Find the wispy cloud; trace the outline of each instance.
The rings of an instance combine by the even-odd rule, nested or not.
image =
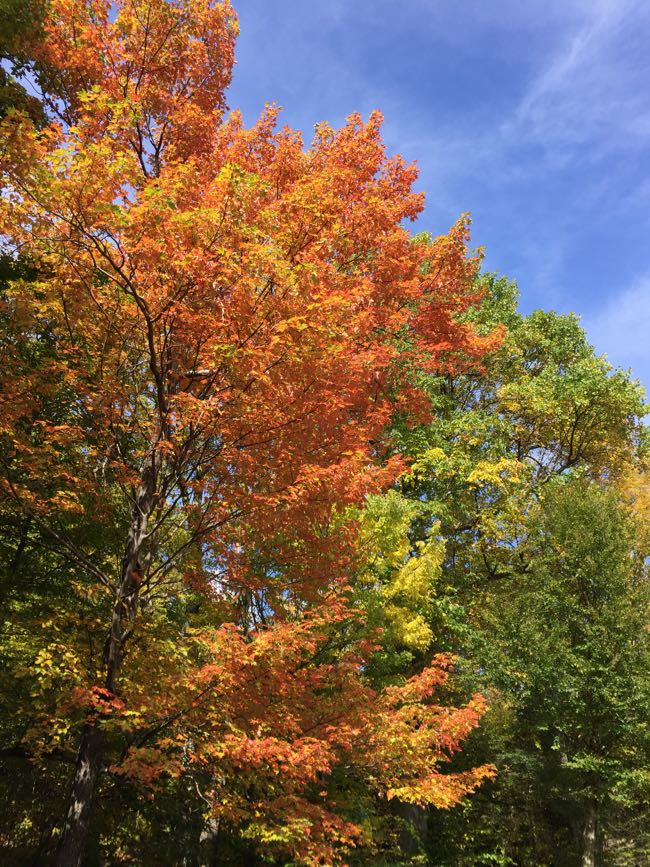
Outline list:
[[[650,383],[650,272],[622,291],[615,293],[610,301],[597,312],[582,319],[590,340],[601,353],[607,354],[612,363],[619,366],[632,366],[643,381]]]
[[[547,162],[550,169],[564,169],[572,162],[595,162],[612,151],[623,151],[645,147],[650,143],[650,56],[647,51],[647,29],[650,24],[650,4],[633,0],[589,0],[589,2],[566,3],[564,21],[553,8],[545,14],[535,1],[525,8],[537,22],[548,46],[523,86],[519,99],[487,125],[485,117],[467,117],[460,124],[456,121],[441,129],[432,143],[435,152],[437,145],[446,150],[447,161],[439,161],[440,173],[471,172],[473,165],[499,172],[500,182],[519,182],[524,176],[540,172],[540,158]],[[414,138],[421,144],[428,131],[420,127]]]
[[[560,159],[596,160],[611,149],[623,150],[647,144],[650,139],[650,96],[646,85],[650,66],[644,29],[640,25],[650,17],[647,5],[633,0],[618,0],[618,2],[597,2],[590,4],[588,13],[579,28],[566,38],[560,51],[549,59],[529,85],[514,114],[503,126],[501,132],[508,143],[536,142]]]
[[[577,266],[575,243],[587,226],[628,219],[643,221],[650,175],[630,167],[645,160],[650,149],[650,55],[646,52],[650,24],[650,4],[636,0],[566,0],[547,9],[535,1],[525,6],[529,24],[516,17],[522,10],[513,8],[508,25],[514,33],[535,22],[539,32],[526,30],[527,45],[543,44],[544,50],[535,52],[534,62],[518,64],[519,95],[491,117],[467,115],[433,131],[421,125],[413,129],[409,151],[419,155],[423,184],[443,201],[464,198],[480,220],[499,225],[503,267],[529,275],[524,291],[532,291],[536,303],[577,306],[570,298],[572,287],[566,273]],[[612,284],[595,288],[609,299],[617,293]],[[579,256],[588,271],[584,249]],[[488,225],[487,238],[495,236]]]

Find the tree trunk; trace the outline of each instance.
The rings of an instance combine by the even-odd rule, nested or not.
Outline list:
[[[109,693],[114,694],[126,642],[131,634],[137,607],[137,599],[142,579],[141,564],[144,543],[146,539],[148,522],[155,503],[157,478],[159,469],[159,455],[154,445],[150,462],[143,472],[141,485],[133,508],[125,551],[120,572],[119,587],[113,609],[110,630],[104,650],[105,675],[105,688]],[[99,724],[88,722],[83,730],[64,828],[57,854],[56,867],[80,867],[87,842],[93,799],[102,761],[103,735]]]
[[[61,839],[57,850],[56,861],[57,867],[77,867],[81,864],[87,839],[95,789],[100,770],[102,757],[103,733],[97,725],[87,724],[83,729],[71,790],[67,814]]]
[[[419,806],[394,800],[391,804],[391,812],[402,820],[399,832],[399,839],[398,843],[400,853],[404,855],[416,855],[421,853],[426,839],[428,823],[428,815],[427,810]]]
[[[596,867],[597,861],[597,806],[596,801],[592,799],[586,805],[583,823],[582,846],[582,867]]]
[[[143,548],[147,534],[148,522],[155,503],[156,495],[156,484],[159,468],[159,454],[154,443],[151,460],[143,472],[142,482],[133,508],[125,552],[121,566],[119,590],[113,610],[111,628],[105,650],[106,672],[106,688],[113,694],[121,663],[125,644],[132,631],[132,624],[136,611],[138,594],[143,577],[142,572]]]
[[[205,825],[201,831],[199,841],[199,856],[198,861],[199,867],[215,867],[218,863],[218,854],[217,850],[219,829],[219,821],[213,817],[209,817],[206,821]]]

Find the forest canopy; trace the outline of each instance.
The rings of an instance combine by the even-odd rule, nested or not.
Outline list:
[[[481,253],[471,248],[467,215],[438,237],[413,230],[424,205],[415,167],[385,150],[380,112],[351,116],[340,130],[321,123],[308,144],[269,105],[251,128],[226,104],[239,28],[234,8],[216,0],[1,0],[0,167],[0,570],[0,784],[5,805],[0,837],[3,864],[104,865],[641,865],[650,857],[649,494],[644,395],[639,383],[595,353],[576,316],[538,310],[523,316],[513,282],[481,270]]]

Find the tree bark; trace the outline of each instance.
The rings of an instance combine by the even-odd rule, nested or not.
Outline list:
[[[103,733],[97,725],[88,723],[83,730],[73,779],[66,818],[56,857],[56,867],[77,867],[81,864],[88,834],[95,790],[101,767],[103,739]]]
[[[198,861],[199,867],[215,867],[218,863],[218,854],[217,850],[219,829],[219,821],[213,817],[209,817],[206,821],[205,825],[201,831],[199,839],[199,856]]]
[[[583,822],[582,845],[582,867],[596,867],[597,861],[597,805],[594,799],[587,802]]]
[[[136,611],[138,594],[142,578],[142,557],[144,543],[146,539],[149,518],[154,507],[159,466],[159,455],[154,445],[151,460],[143,472],[142,481],[132,513],[125,552],[120,573],[120,584],[112,615],[111,627],[105,650],[106,674],[106,688],[113,694],[121,663],[125,644],[132,631],[132,624]]]
[[[142,579],[141,564],[143,549],[147,534],[148,521],[155,504],[157,479],[159,470],[159,455],[154,444],[150,461],[143,471],[142,480],[133,509],[112,616],[110,630],[104,650],[105,676],[105,690],[114,695],[126,642],[131,634],[137,607],[137,599]],[[56,867],[77,867],[81,864],[88,837],[94,795],[101,768],[103,748],[103,736],[100,722],[87,722],[83,730],[64,827],[56,858]]]
[[[392,801],[391,806],[391,812],[403,821],[399,831],[399,850],[402,855],[416,855],[421,853],[426,838],[428,823],[428,815],[426,810],[419,806],[399,801]]]

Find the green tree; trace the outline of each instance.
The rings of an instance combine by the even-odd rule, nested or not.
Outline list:
[[[40,101],[21,80],[27,71],[31,71],[34,80],[38,79],[40,72],[30,67],[26,45],[41,29],[44,12],[44,3],[40,0],[0,0],[0,69],[0,119],[11,109],[25,112],[31,116],[35,123],[41,125],[45,119],[42,105]],[[42,67],[40,73],[46,72]]]
[[[650,800],[650,733],[648,729],[650,645],[648,630],[649,580],[642,560],[637,557],[629,523],[613,493],[585,478],[552,481],[529,519],[530,532],[526,545],[529,556],[527,572],[512,584],[499,609],[491,608],[483,622],[484,639],[482,658],[487,680],[499,690],[508,712],[508,756],[504,756],[502,774],[515,776],[524,820],[518,818],[521,843],[535,864],[622,864],[631,850],[638,859],[647,855],[648,840],[622,840],[621,833],[627,821],[646,815]]]
[[[504,678],[494,660],[522,665],[522,646],[535,658],[539,653],[532,634],[521,635],[529,604],[541,636],[553,633],[552,609],[527,594],[542,593],[548,581],[547,601],[559,590],[540,574],[540,561],[533,540],[546,533],[548,546],[558,529],[542,519],[542,505],[564,480],[577,474],[588,488],[589,480],[620,487],[645,445],[643,391],[624,371],[617,371],[595,354],[576,318],[538,310],[526,317],[517,312],[517,289],[510,281],[487,274],[481,281],[484,296],[467,318],[484,332],[503,327],[503,344],[480,366],[430,381],[430,393],[438,414],[434,423],[419,427],[398,426],[396,440],[414,459],[402,492],[415,509],[409,531],[412,548],[428,539],[434,525],[445,544],[444,562],[427,605],[434,641],[429,651],[442,650],[456,652],[468,692],[482,691],[492,708],[464,760],[494,761],[499,769],[497,780],[467,804],[448,814],[432,813],[430,858],[434,864],[519,863],[576,863],[581,807],[567,773],[556,777],[551,791],[547,756],[534,740],[521,736],[531,728],[526,716],[538,713],[535,703],[523,706],[525,691],[516,677]],[[622,796],[607,795],[606,821],[598,801],[602,824],[609,821],[610,858],[614,839],[621,839],[621,852],[634,836],[635,812]],[[612,577],[621,611],[621,629],[635,643],[647,612],[632,592],[636,583]],[[613,659],[603,661],[602,681],[633,706],[639,681],[618,676]],[[549,657],[555,666],[568,665],[558,676],[573,676],[572,657],[550,656],[550,649],[540,644],[538,664]],[[628,754],[630,779],[641,779],[646,758],[642,749]],[[630,535],[621,531],[622,563],[638,563]],[[567,707],[559,703],[544,719],[557,712],[559,727]],[[578,618],[592,615],[576,601]],[[625,618],[638,610],[640,622]],[[605,724],[594,712],[594,725]],[[553,749],[551,762],[562,754]],[[603,513],[613,521],[609,507]]]

